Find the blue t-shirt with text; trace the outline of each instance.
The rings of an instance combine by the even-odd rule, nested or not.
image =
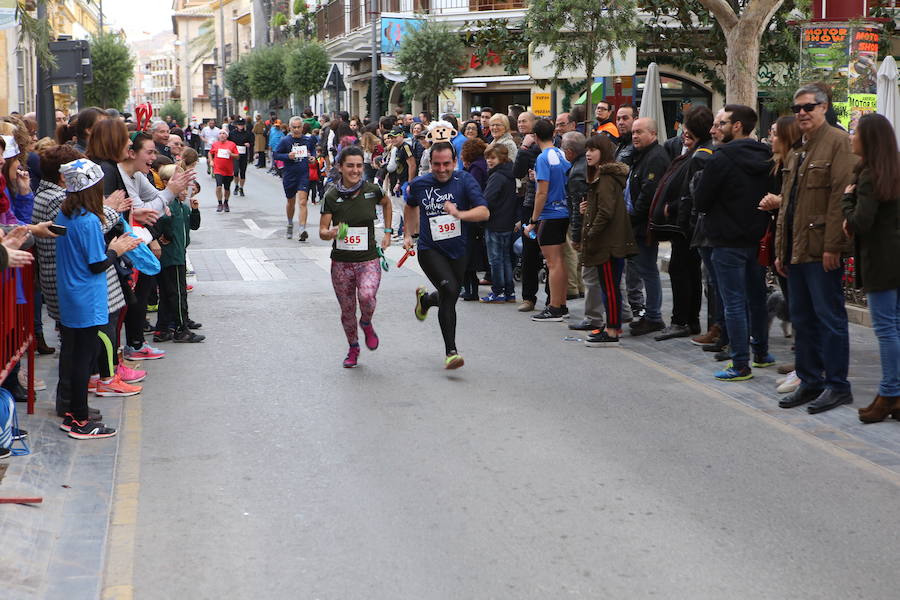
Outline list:
[[[99,219],[95,214],[80,209],[80,213],[68,217],[61,211],[53,222],[66,227],[66,234],[56,238],[56,271],[60,322],[68,328],[82,328],[104,325],[109,321],[109,311],[106,270],[96,273],[92,273],[88,265],[106,261],[106,246]]]
[[[446,215],[443,202],[449,201],[454,203],[459,210],[468,210],[478,206],[488,206],[477,181],[466,171],[455,171],[447,182],[441,183],[430,173],[418,177],[410,183],[406,201],[409,206],[420,207],[420,220],[418,249],[437,249],[450,258],[459,258],[466,255],[468,230],[469,224],[462,220],[460,235],[442,240],[433,240],[431,230],[432,218]]]
[[[535,181],[548,181],[549,185],[546,202],[540,215],[540,220],[559,219],[570,217],[566,199],[566,191],[567,173],[571,166],[560,149],[553,147],[545,149],[537,158],[535,165]]]

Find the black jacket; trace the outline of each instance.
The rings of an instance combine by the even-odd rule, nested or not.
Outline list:
[[[533,207],[536,189],[535,182],[528,178],[529,170],[534,168],[537,158],[541,152],[540,146],[536,143],[528,147],[522,147],[517,154],[514,166],[514,177],[517,179],[525,179],[526,183],[526,191],[523,207]]]
[[[713,146],[710,140],[699,145],[694,151],[688,163],[687,170],[678,206],[676,221],[680,229],[688,239],[692,239],[697,213],[694,206],[693,192],[698,184],[704,169],[713,152]]]
[[[490,217],[485,226],[487,230],[497,232],[508,232],[513,230],[517,218],[516,211],[517,205],[515,180],[513,176],[513,164],[509,162],[502,162],[488,172],[488,178],[484,193],[490,213]]]
[[[703,231],[711,247],[756,247],[763,236],[771,218],[769,214],[758,209],[759,202],[772,188],[772,155],[768,146],[750,138],[742,138],[718,147],[708,161],[694,195],[694,201],[697,211],[704,214]]]
[[[646,237],[649,220],[649,211],[659,182],[666,171],[670,163],[669,157],[664,149],[657,141],[651,145],[636,151],[632,157],[631,170],[629,174],[629,184],[632,208],[630,212],[631,222],[635,230],[635,237],[641,239]]]
[[[583,217],[580,211],[580,205],[582,201],[586,199],[589,188],[587,181],[587,172],[586,155],[582,154],[574,160],[568,174],[566,186],[566,197],[570,215],[570,232],[572,241],[577,243],[581,241]]]
[[[632,143],[632,135],[629,133],[620,137],[618,143],[618,147],[615,156],[617,162],[621,162],[629,166],[631,166],[633,154],[635,153],[635,149]]]
[[[172,159],[171,151],[169,146],[155,142],[155,144],[158,154],[166,156],[167,158]]]

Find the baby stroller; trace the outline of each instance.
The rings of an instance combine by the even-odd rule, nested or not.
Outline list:
[[[521,282],[522,278],[522,261],[523,241],[520,234],[513,243],[513,277],[515,282]],[[541,260],[541,266],[538,273],[539,285],[545,285],[547,281],[547,269],[546,262],[542,255]]]

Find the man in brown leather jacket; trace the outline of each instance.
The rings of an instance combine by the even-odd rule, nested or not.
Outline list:
[[[810,402],[808,413],[822,412],[853,401],[848,379],[849,345],[847,317],[842,289],[843,255],[848,249],[848,242],[842,230],[841,196],[852,178],[853,169],[858,159],[852,152],[847,132],[826,124],[828,97],[822,89],[814,85],[805,85],[795,92],[793,110],[803,134],[802,145],[789,156],[783,173],[782,202],[776,233],[776,269],[788,278],[791,321],[796,333],[795,350],[795,367],[802,386],[779,402],[781,408],[790,408]]]

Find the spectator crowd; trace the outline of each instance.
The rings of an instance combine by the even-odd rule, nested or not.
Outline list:
[[[116,434],[87,403],[87,395],[131,395],[141,391],[140,361],[163,358],[166,353],[144,340],[152,334],[153,343],[203,341],[187,307],[190,233],[201,226],[195,170],[201,157],[215,182],[218,213],[228,213],[232,194],[244,197],[248,164],[283,179],[287,238],[292,240],[296,216],[299,242],[307,242],[307,202],[319,203],[333,185],[340,187],[339,158],[347,147],[362,156],[363,179],[390,199],[378,204],[377,228],[389,222],[394,241],[403,240],[405,200],[414,179],[431,172],[430,147],[449,142],[458,171],[467,171],[480,187],[491,217],[467,229],[468,249],[459,297],[487,304],[513,304],[535,322],[568,322],[568,329],[585,332],[587,347],[620,347],[627,323],[630,336],[652,336],[660,343],[683,337],[725,364],[710,375],[719,381],[740,382],[752,378],[754,369],[778,367],[782,409],[805,405],[811,414],[854,402],[848,375],[849,341],[843,286],[845,261],[853,255],[856,284],[865,289],[884,374],[876,398],[858,413],[861,422],[877,422],[900,413],[900,174],[896,139],[889,121],[874,113],[861,118],[852,137],[836,123],[827,85],[811,83],[796,90],[790,115],[780,117],[764,136],[757,135],[758,115],[753,108],[732,103],[715,111],[697,104],[685,114],[674,137],[662,143],[658,122],[640,116],[635,106],[599,102],[593,119],[586,119],[582,106],[547,120],[514,105],[503,115],[486,106],[461,123],[455,115],[397,113],[375,121],[339,112],[328,118],[309,111],[281,122],[274,114],[184,124],[157,121],[144,132],[116,112],[87,107],[70,119],[58,114],[57,139],[37,139],[34,119],[15,115],[0,120],[0,224],[5,225],[0,253],[3,269],[15,269],[36,260],[35,328],[39,353],[54,353],[41,334],[43,309],[61,333],[60,374],[55,407],[63,429],[76,440]],[[775,358],[769,350],[769,330],[776,315],[794,335],[793,356]],[[667,268],[672,298],[671,315],[664,315],[660,244],[669,249]],[[23,368],[18,365],[3,384],[17,399],[23,398]],[[584,315],[570,319],[567,301],[584,297]],[[157,310],[157,323],[151,327],[146,314]]]

